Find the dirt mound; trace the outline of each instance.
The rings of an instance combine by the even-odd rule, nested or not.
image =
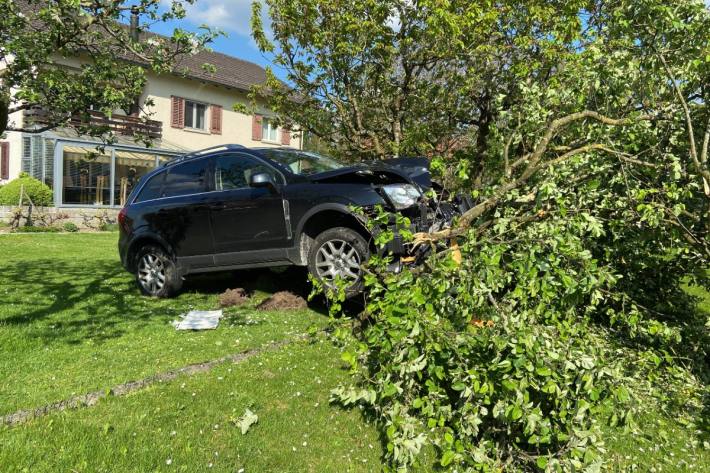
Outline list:
[[[306,300],[299,296],[287,291],[281,291],[274,294],[257,306],[257,309],[262,310],[288,310],[303,309],[307,307],[307,303]]]
[[[219,303],[221,307],[225,307],[238,306],[242,305],[248,301],[248,295],[245,289],[241,288],[237,288],[233,289],[228,289],[219,296]]]

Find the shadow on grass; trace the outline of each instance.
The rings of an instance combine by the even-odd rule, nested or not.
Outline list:
[[[621,325],[609,331],[616,346],[632,350],[640,354],[647,353],[650,349],[661,358],[657,368],[640,367],[633,363],[626,364],[625,369],[629,377],[635,376],[640,368],[648,371],[649,380],[662,395],[659,400],[666,417],[673,418],[683,413],[693,418],[698,430],[699,437],[703,440],[710,439],[710,333],[707,326],[710,321],[710,293],[701,287],[684,287],[670,284],[654,286],[650,284],[645,290],[638,291],[638,298],[646,304],[644,308],[648,318],[645,322],[650,323],[662,322],[681,337],[678,341],[672,337],[664,338],[662,333],[652,336],[642,332],[634,334],[630,332],[627,326]],[[691,372],[703,387],[700,395],[700,405],[689,403],[688,393],[683,389],[678,391],[670,389],[681,375],[674,370],[678,365]],[[610,325],[604,320],[597,320],[603,328],[608,329]],[[700,279],[707,284],[708,278]]]
[[[74,261],[45,259],[4,263],[0,275],[0,285],[3,289],[3,306],[0,310],[0,325],[27,329],[30,335],[71,344],[81,343],[89,339],[98,342],[136,332],[149,325],[164,324],[190,309],[212,309],[217,307],[216,295],[230,288],[243,287],[251,292],[259,292],[265,297],[276,291],[285,290],[307,297],[310,290],[305,271],[300,268],[291,268],[277,272],[265,269],[198,275],[187,278],[180,294],[171,299],[153,299],[141,295],[132,277],[116,261],[94,261],[78,258]],[[323,301],[316,300],[308,304],[310,308],[322,314],[327,314],[327,308]],[[237,325],[246,324],[244,317],[230,317],[230,324]]]

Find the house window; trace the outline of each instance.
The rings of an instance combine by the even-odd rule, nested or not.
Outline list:
[[[278,127],[274,124],[272,120],[265,117],[262,120],[262,140],[275,142],[278,141]]]
[[[202,103],[186,100],[185,103],[184,127],[203,130],[205,129],[205,121],[206,105]]]
[[[52,187],[53,181],[54,145],[54,141],[43,137],[39,135],[26,136],[22,138],[23,147],[22,145],[21,171],[26,173]]]

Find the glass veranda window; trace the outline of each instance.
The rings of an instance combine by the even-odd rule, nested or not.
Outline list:
[[[62,204],[97,205],[110,205],[110,193],[111,159],[109,155],[98,153],[94,150],[80,147],[66,146],[63,151],[63,173]]]
[[[122,206],[126,204],[127,198],[138,183],[141,177],[155,168],[156,164],[156,156],[154,155],[129,151],[117,150],[115,154],[114,203],[114,205]]]

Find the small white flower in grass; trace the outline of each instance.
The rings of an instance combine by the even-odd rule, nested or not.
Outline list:
[[[294,452],[298,451],[297,450],[295,446],[293,447],[292,448],[293,453]]]
[[[307,442],[304,441],[302,444],[303,447],[306,447],[307,446]]]
[[[208,468],[212,468],[213,467],[213,463],[210,462],[208,465]]]
[[[172,459],[168,458],[167,460],[166,458],[166,465],[171,465],[172,463]]]
[[[238,473],[244,473],[245,469],[244,468],[240,468],[237,472]]]
[[[170,432],[170,436],[174,436],[176,435],[176,431],[174,430]]]

